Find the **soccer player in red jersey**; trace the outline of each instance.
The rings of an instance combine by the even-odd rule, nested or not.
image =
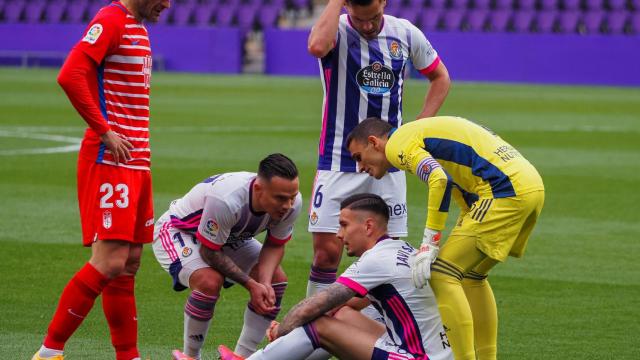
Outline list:
[[[65,287],[41,348],[34,356],[33,360],[45,359],[62,360],[64,345],[92,308],[96,297],[102,294],[103,310],[108,323],[117,360],[139,359],[137,344],[137,323],[134,290],[134,277],[139,266],[142,245],[153,241],[153,206],[151,190],[149,132],[149,92],[152,63],[150,44],[144,20],[155,22],[162,11],[170,7],[170,0],[122,0],[115,1],[99,10],[81,39],[71,51],[60,72],[58,81],[75,108],[89,126],[85,133],[78,159],[78,194],[84,246],[93,248],[91,258],[72,278]]]

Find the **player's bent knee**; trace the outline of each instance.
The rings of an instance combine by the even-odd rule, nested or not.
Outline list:
[[[338,320],[344,321],[348,321],[351,317],[353,317],[356,312],[357,314],[357,311],[352,308],[348,306],[344,306],[334,313],[333,317]]]
[[[224,277],[218,272],[210,268],[205,268],[194,271],[189,278],[189,285],[192,290],[196,290],[210,296],[219,295],[221,287],[224,282]]]
[[[277,266],[279,267],[275,270],[272,280],[272,283],[283,283],[288,282],[288,278],[281,266]]]
[[[337,268],[339,264],[341,258],[341,254],[342,248],[337,249],[329,247],[330,248],[326,248],[316,249],[315,252],[313,262],[313,266],[324,269],[331,268]]]

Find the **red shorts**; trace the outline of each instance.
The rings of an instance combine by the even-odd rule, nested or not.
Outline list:
[[[134,170],[116,166],[100,164],[80,157],[78,161],[77,185],[83,238],[83,246],[90,246],[96,240],[122,240],[134,243],[151,243],[153,239],[154,222],[151,177],[150,171]]]

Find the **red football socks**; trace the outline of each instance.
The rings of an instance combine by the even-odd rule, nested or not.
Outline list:
[[[60,298],[58,306],[53,318],[49,326],[48,331],[43,343],[45,347],[52,349],[63,350],[65,344],[68,339],[80,325],[93,306],[96,298],[103,290],[109,282],[109,279],[96,270],[88,261],[72,278],[65,287]]]
[[[130,360],[139,356],[137,345],[137,317],[134,290],[135,280],[134,276],[128,275],[123,275],[113,279],[104,289],[102,293],[102,301],[104,313],[109,325],[111,335],[112,343],[116,351],[116,360]]]

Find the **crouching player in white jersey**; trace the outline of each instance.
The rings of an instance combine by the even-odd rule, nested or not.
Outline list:
[[[330,286],[294,306],[279,325],[275,321],[268,331],[270,340],[277,339],[263,349],[257,351],[248,359],[269,360],[304,359],[320,346],[341,359],[429,359],[433,360],[454,359],[441,321],[433,292],[427,287],[418,290],[413,285],[410,265],[418,251],[404,241],[391,239],[387,234],[389,215],[387,204],[380,196],[372,194],[357,194],[346,198],[341,204],[337,237],[344,243],[348,255],[360,257]],[[384,324],[374,321],[348,306],[341,307],[333,316],[327,315],[328,311],[354,301],[357,296],[366,298],[384,316]],[[219,351],[223,360],[243,359],[221,345]],[[367,306],[361,300],[358,306]]]
[[[191,291],[184,308],[184,345],[183,352],[175,350],[172,357],[177,360],[200,359],[202,349],[213,315],[215,305],[226,278],[245,287],[249,291],[251,298],[244,315],[244,325],[236,347],[237,352],[246,356],[252,354],[263,339],[269,325],[279,312],[281,300],[287,285],[287,278],[280,265],[284,252],[284,245],[291,237],[295,221],[300,212],[302,199],[299,191],[298,172],[294,163],[283,154],[271,154],[260,162],[258,173],[238,172],[215,175],[194,186],[185,196],[172,202],[168,211],[157,221],[153,245],[155,255],[162,266],[173,278],[173,290],[180,291],[190,287]],[[262,245],[254,238],[265,230],[266,238]]]

